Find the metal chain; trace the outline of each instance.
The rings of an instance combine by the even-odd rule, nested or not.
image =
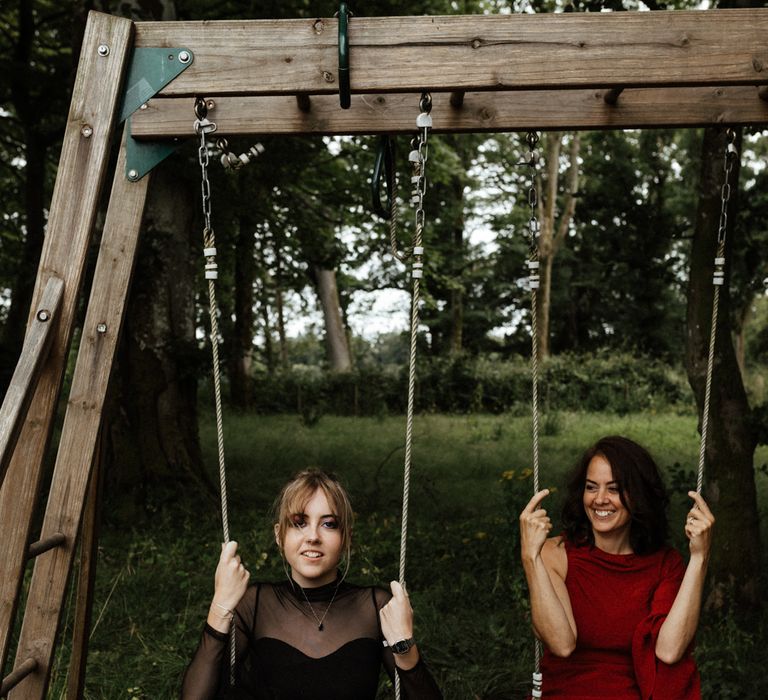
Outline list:
[[[220,367],[218,348],[219,341],[218,318],[218,307],[216,297],[215,282],[218,276],[216,257],[215,235],[211,222],[211,190],[208,175],[209,156],[206,135],[216,132],[216,124],[207,119],[207,108],[204,100],[198,98],[195,103],[195,114],[197,118],[193,125],[200,138],[198,157],[201,173],[202,208],[204,221],[203,236],[204,241],[205,277],[208,283],[209,311],[211,330],[210,335],[213,370],[221,503],[222,523],[224,542],[230,542],[224,446]],[[230,685],[234,685],[234,675],[236,654],[234,616],[230,628]]]
[[[540,469],[539,450],[539,363],[537,294],[540,282],[538,245],[540,226],[537,209],[538,205],[538,194],[536,186],[536,169],[539,157],[536,148],[540,139],[536,132],[532,131],[527,134],[528,152],[523,163],[530,168],[530,185],[528,191],[529,219],[528,224],[529,254],[527,262],[528,274],[528,283],[531,294],[531,356],[532,402],[533,484],[534,495],[540,490],[539,473]],[[542,675],[540,669],[542,650],[541,642],[537,639],[534,650],[535,656],[534,671],[532,675],[532,698],[540,698],[542,694]]]
[[[725,247],[728,219],[728,205],[731,193],[730,179],[734,165],[739,156],[738,150],[735,145],[736,136],[735,131],[729,128],[726,132],[726,144],[723,167],[724,173],[724,179],[721,189],[721,208],[718,227],[716,256],[714,260],[712,313],[706,379],[705,396],[702,417],[702,424],[696,487],[698,493],[702,492],[711,399],[711,388],[713,376],[719,305],[720,289],[724,285],[725,271]]]
[[[412,241],[412,246],[407,256],[412,259],[412,292],[408,392],[404,468],[399,571],[399,583],[405,587],[405,576],[411,465],[412,457],[414,405],[415,401],[416,357],[417,338],[419,322],[420,282],[423,276],[423,232],[425,224],[424,199],[426,192],[426,167],[429,151],[428,139],[432,124],[431,110],[432,104],[431,94],[424,92],[419,103],[420,113],[416,121],[418,131],[415,146],[409,155],[409,160],[412,164],[412,176],[411,181],[414,186],[411,195],[411,202],[415,208],[415,226]],[[401,695],[399,675],[395,672],[395,698],[399,700]],[[396,235],[392,237],[393,251],[399,259],[404,259],[397,255]],[[393,193],[392,206],[394,211],[396,198]],[[397,220],[394,215],[390,221]]]

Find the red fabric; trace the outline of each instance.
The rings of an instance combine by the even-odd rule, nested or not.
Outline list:
[[[655,658],[655,645],[658,633],[671,607],[682,580],[685,568],[680,554],[669,547],[649,555],[612,555],[590,546],[578,547],[566,542],[568,566],[566,582],[578,633],[576,650],[566,659],[557,658],[546,650],[542,662],[544,698],[567,698],[571,700],[591,700],[608,697],[617,700],[700,700],[701,696],[697,670],[689,650],[679,664],[667,665]]]

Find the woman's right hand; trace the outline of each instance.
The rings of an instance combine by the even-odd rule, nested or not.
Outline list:
[[[547,511],[539,507],[544,498],[551,492],[545,488],[534,495],[520,515],[521,553],[522,561],[533,561],[539,556],[552,528],[551,520],[547,515]]]
[[[238,543],[233,541],[222,544],[222,550],[215,574],[215,588],[213,603],[220,608],[234,611],[246,590],[250,574],[245,568],[237,554]]]

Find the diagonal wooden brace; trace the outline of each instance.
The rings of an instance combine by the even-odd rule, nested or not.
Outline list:
[[[75,368],[41,535],[42,541],[58,532],[65,536],[66,543],[36,557],[16,658],[18,663],[32,657],[37,663],[37,669],[22,681],[8,697],[43,699],[47,690],[56,637],[62,616],[67,582],[72,564],[97,442],[108,385],[126,307],[146,198],[149,176],[134,184],[124,177],[125,147],[123,143],[118,161]]]

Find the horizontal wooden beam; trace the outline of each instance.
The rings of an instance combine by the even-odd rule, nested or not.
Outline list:
[[[539,91],[512,93],[466,93],[461,108],[451,107],[449,94],[434,94],[432,114],[435,132],[490,132],[573,129],[585,130],[666,127],[692,127],[713,124],[768,124],[768,102],[759,99],[756,87],[730,87],[726,88],[630,89],[623,91],[616,105],[605,104],[603,90]],[[410,133],[414,131],[418,108],[417,95],[353,95],[350,110],[340,110],[336,96],[315,96],[308,112],[301,111],[292,97],[215,97],[208,117],[218,125],[218,133],[225,136],[246,135]],[[136,113],[132,119],[132,133],[137,140],[193,137],[193,101],[188,98],[161,98],[150,101],[146,109]]]
[[[351,92],[355,93],[544,89],[757,84],[768,82],[768,8],[692,11],[388,17],[354,17],[349,23]],[[136,23],[136,47],[184,47],[194,52],[194,63],[161,91],[163,95],[329,94],[338,92],[337,19],[317,19]]]

